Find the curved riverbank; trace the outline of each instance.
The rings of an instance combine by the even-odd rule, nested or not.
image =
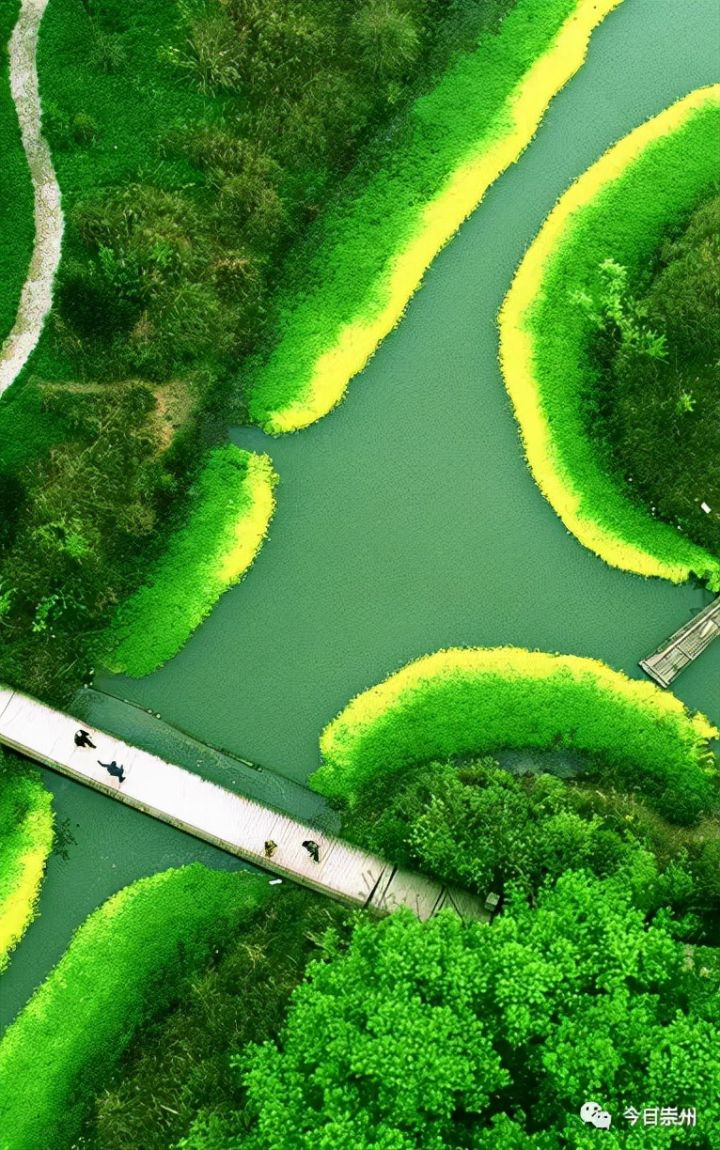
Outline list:
[[[61,960],[0,1041],[0,1070],[4,1087],[0,1105],[3,1150],[35,1150],[42,1145],[68,1145],[76,1137],[90,1101],[142,1023],[173,1001],[183,980],[204,963],[232,932],[249,920],[270,895],[265,880],[246,874],[226,874],[196,864],[143,879],[114,895],[83,923]]]
[[[719,733],[703,715],[690,715],[678,699],[649,683],[633,681],[596,660],[510,648],[445,650],[423,657],[353,699],[323,731],[320,742],[323,764],[311,777],[311,785],[331,801],[352,803],[372,780],[436,759],[443,761],[454,756],[482,756],[500,749],[568,750],[588,757],[601,777],[622,790],[637,790],[668,819],[690,823],[711,807],[717,789],[708,771],[713,758],[707,741]]]
[[[269,456],[243,451],[231,443],[210,451],[193,489],[186,525],[171,535],[166,549],[144,586],[120,606],[110,627],[108,664],[113,670],[139,677],[147,675],[176,655],[225,591],[240,580],[252,564],[266,536],[275,506],[274,488],[278,480]]]
[[[34,917],[46,865],[54,841],[54,820],[51,794],[43,787],[39,774],[25,770],[17,760],[8,761],[0,750],[0,973],[6,968],[10,954]]]
[[[622,0],[545,0],[541,11],[534,0],[518,0],[495,36],[482,39],[476,52],[460,59],[432,92],[416,101],[402,140],[365,185],[337,203],[320,223],[319,241],[303,281],[282,298],[279,309],[279,342],[265,363],[250,375],[250,416],[272,434],[298,430],[318,420],[341,401],[351,378],[360,371],[383,339],[399,321],[431,262],[507,167],[516,161],[531,140],[550,101],[582,65],[592,31]]]
[[[527,459],[538,486],[564,523],[582,543],[612,566],[681,583],[695,574],[716,590],[720,588],[720,560],[668,525],[654,519],[623,492],[620,482],[603,467],[598,451],[589,438],[581,405],[593,372],[587,355],[593,320],[574,298],[577,292],[592,296],[600,263],[609,257],[636,275],[648,262],[668,227],[683,217],[720,175],[716,144],[720,128],[720,84],[693,92],[619,141],[571,186],[556,205],[520,265],[500,314],[500,356],[505,380],[522,433]]]

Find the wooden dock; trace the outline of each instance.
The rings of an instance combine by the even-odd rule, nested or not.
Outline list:
[[[386,914],[400,906],[408,906],[422,920],[449,906],[465,918],[488,919],[481,899],[462,890],[449,888],[433,879],[391,865],[384,860],[244,796],[233,793],[186,770],[53,709],[20,692],[0,687],[0,742],[23,755],[134,808],[212,844],[256,866],[352,905]],[[90,731],[96,750],[76,748],[73,735],[81,726]],[[122,785],[97,763],[121,763],[126,777]],[[314,862],[302,844],[307,839],[319,845],[319,862]],[[276,843],[271,859],[265,855],[265,842]]]
[[[712,602],[670,637],[667,642],[639,664],[650,677],[663,688],[667,688],[678,674],[705,650],[708,645],[720,634],[720,596]]]

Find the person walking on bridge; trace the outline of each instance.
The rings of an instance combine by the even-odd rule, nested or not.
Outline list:
[[[319,850],[320,852],[319,844],[313,840],[305,840],[301,843],[315,863],[319,863],[320,859]]]
[[[123,765],[118,765],[115,760],[108,764],[104,764],[98,760],[98,764],[106,770],[113,777],[117,777],[121,785],[125,780],[125,775]]]
[[[95,749],[95,745],[91,740],[89,732],[81,728],[74,734],[74,741],[77,748],[90,748]]]

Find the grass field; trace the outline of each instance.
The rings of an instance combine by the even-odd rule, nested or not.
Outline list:
[[[158,159],[158,109],[163,109],[169,122],[201,113],[203,96],[179,84],[172,68],[158,61],[157,50],[169,39],[177,18],[174,4],[142,0],[133,3],[122,45],[110,34],[100,35],[81,0],[51,0],[40,27],[38,64],[44,128],[62,192],[66,222],[62,268],[85,255],[72,221],[77,205],[85,196],[119,186],[149,168],[160,187],[175,188],[193,179],[191,165],[176,158]],[[82,378],[81,364],[66,353],[57,337],[57,310],[54,306],[32,361],[0,405],[0,465],[3,471],[16,472],[68,435],[59,414],[46,411],[37,380],[72,381]],[[0,281],[0,339],[10,325],[20,287],[30,259],[33,230],[31,186],[20,145],[14,110],[0,83],[0,152],[4,161],[0,177],[0,234],[13,236],[12,247],[0,247],[0,272],[6,260],[8,266]],[[5,4],[0,20],[3,37],[14,21]],[[11,200],[17,204],[12,210],[12,226],[6,232],[7,205]],[[5,193],[6,180],[11,181],[11,195]],[[11,158],[6,175],[5,155]],[[136,98],[128,98],[128,85]],[[28,201],[21,214],[20,202]]]

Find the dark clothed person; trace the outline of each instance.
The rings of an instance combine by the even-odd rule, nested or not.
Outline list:
[[[91,748],[95,749],[95,745],[91,740],[89,732],[83,729],[79,729],[74,736],[74,741],[77,748]]]
[[[304,840],[302,845],[307,851],[315,863],[319,863],[320,859],[319,850],[319,844],[313,840]]]
[[[113,777],[117,777],[121,785],[125,780],[125,775],[123,765],[118,765],[114,759],[110,764],[104,764],[98,760],[98,764],[106,770]]]

